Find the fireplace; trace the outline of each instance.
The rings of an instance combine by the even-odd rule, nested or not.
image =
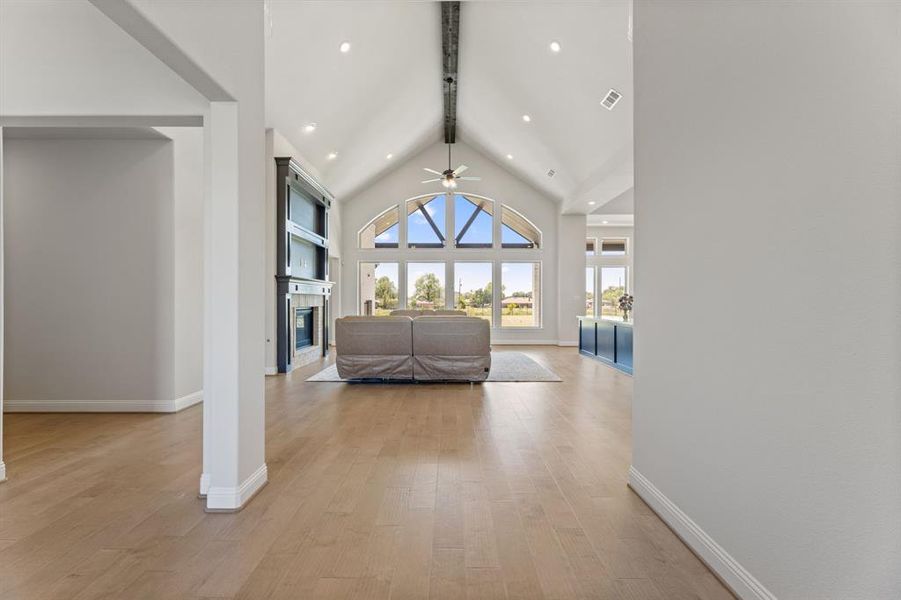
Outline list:
[[[314,308],[295,308],[295,350],[299,350],[313,345],[313,335],[314,333],[313,316]]]
[[[277,184],[276,195],[276,354],[278,373],[289,373],[295,368],[320,360],[328,354],[329,297],[332,284],[328,279],[329,239],[328,215],[333,197],[290,158],[279,157],[275,159]]]

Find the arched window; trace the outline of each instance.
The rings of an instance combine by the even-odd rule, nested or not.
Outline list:
[[[359,234],[359,244],[360,248],[398,248],[399,242],[399,228],[398,207],[394,206],[389,208],[374,218],[362,228]]]
[[[406,202],[407,224],[407,247],[412,248],[444,248],[446,242],[445,225],[446,221],[445,194],[439,194],[434,196],[411,199]]]
[[[503,248],[540,248],[541,244],[541,232],[535,225],[520,213],[506,205],[503,204],[501,218],[502,223],[501,240],[501,244]]]
[[[493,201],[484,198],[461,194],[456,194],[454,200],[455,246],[459,248],[493,248]]]
[[[439,193],[413,197],[390,207],[369,221],[359,232],[360,254],[358,264],[359,306],[362,314],[388,314],[393,308],[452,309],[464,310],[469,315],[486,319],[496,328],[541,328],[542,296],[541,260],[542,232],[526,216],[511,207],[480,196],[464,193]]]

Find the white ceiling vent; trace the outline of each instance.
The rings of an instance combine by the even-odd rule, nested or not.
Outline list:
[[[602,106],[603,106],[609,110],[612,110],[622,96],[619,92],[611,88],[608,92],[606,96],[601,102]]]
[[[555,176],[556,172],[554,169],[550,169],[549,171],[548,169],[547,175],[549,178],[553,178]]]

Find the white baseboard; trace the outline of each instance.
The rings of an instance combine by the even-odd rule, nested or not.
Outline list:
[[[775,596],[685,513],[669,499],[633,466],[629,469],[629,485],[654,511],[707,565],[741,600],[778,600]]]
[[[203,393],[202,389],[177,399],[173,400],[174,410],[173,412],[178,412],[203,401]]]
[[[175,413],[201,402],[204,398],[201,390],[173,400],[25,400],[5,399],[3,405],[3,411],[11,413],[22,412],[58,412],[62,413],[77,412],[136,412],[159,413]]]
[[[206,491],[207,511],[237,511],[267,483],[268,477],[267,465],[265,463],[237,487],[228,487],[208,486]]]
[[[271,366],[266,366],[264,372],[266,376],[268,376],[277,375],[278,373],[277,367]]]
[[[560,347],[576,347],[580,344],[579,343],[578,341],[558,341],[557,345]]]
[[[6,480],[6,467],[4,462],[0,460],[0,482],[2,482]]]
[[[204,498],[207,496],[210,486],[210,475],[207,473],[202,473],[200,477],[199,486],[199,496]]]

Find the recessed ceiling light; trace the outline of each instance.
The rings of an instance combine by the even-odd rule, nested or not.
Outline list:
[[[594,205],[597,203],[594,201],[589,201],[588,204],[590,205]]]
[[[610,222],[606,220],[605,220],[601,222],[603,223],[601,224],[607,224]]]
[[[532,121],[530,115],[527,114],[523,114],[522,116],[522,120],[527,123]]]
[[[513,158],[514,158],[512,154],[507,154],[506,157],[509,160],[513,160]]]
[[[337,152],[332,152],[327,155],[327,159],[330,160],[334,160],[336,157],[337,159],[338,154]]]
[[[312,133],[317,128],[317,124],[315,123],[310,123],[306,125],[305,125],[303,129],[305,133]]]
[[[552,41],[549,46],[550,50],[555,53],[556,53],[560,52],[561,48],[561,47],[560,43],[556,41]]]
[[[347,53],[351,50],[351,45],[349,41],[344,41],[340,44],[339,49],[341,53]]]
[[[393,158],[393,154],[392,153],[388,153],[386,156],[386,159],[389,160]]]

